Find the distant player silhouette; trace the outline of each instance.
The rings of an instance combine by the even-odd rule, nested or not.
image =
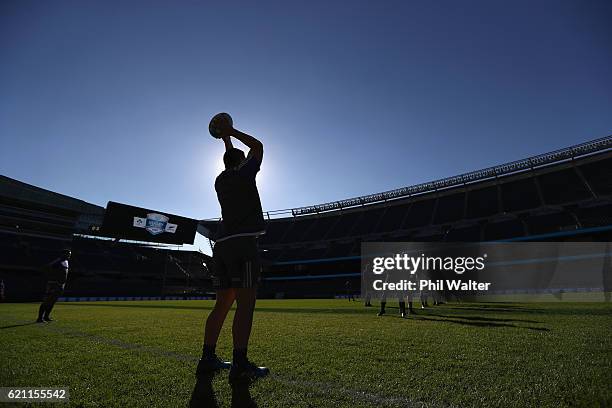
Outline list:
[[[42,304],[40,306],[37,321],[38,323],[49,322],[53,321],[50,314],[59,297],[63,294],[69,271],[69,260],[71,257],[71,251],[67,249],[62,252],[60,257],[54,260],[46,266],[46,270],[47,280],[45,293]]]
[[[216,354],[216,343],[228,312],[235,300],[237,307],[232,324],[233,347],[233,359],[229,376],[230,382],[253,379],[267,375],[270,371],[265,367],[257,367],[247,359],[247,348],[251,331],[256,298],[257,287],[260,277],[260,263],[257,244],[257,237],[265,232],[265,225],[256,180],[263,158],[263,144],[255,138],[235,129],[229,123],[219,123],[220,134],[225,144],[226,151],[223,157],[225,169],[216,179],[215,186],[222,213],[222,221],[213,251],[213,272],[216,291],[216,303],[206,322],[203,353],[196,372],[198,376],[211,374],[223,368],[229,368],[229,363],[221,361]],[[243,151],[233,147],[231,137],[237,139],[250,149],[246,158]]]
[[[346,295],[349,301],[356,301],[352,290],[352,285],[350,281],[348,279],[345,283]]]

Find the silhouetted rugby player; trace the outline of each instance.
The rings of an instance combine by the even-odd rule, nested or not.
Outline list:
[[[264,367],[257,367],[247,359],[247,348],[251,330],[256,297],[256,290],[260,277],[260,263],[257,247],[257,237],[265,232],[265,227],[260,199],[255,180],[263,159],[263,147],[262,142],[228,125],[222,132],[226,150],[223,158],[226,169],[216,178],[215,187],[222,212],[220,231],[213,249],[214,281],[217,290],[216,303],[206,322],[203,355],[198,365],[196,375],[206,375],[224,368],[228,368],[229,364],[222,361],[216,356],[215,349],[219,334],[227,314],[235,299],[237,303],[232,329],[234,351],[229,378],[231,382],[243,379],[251,379],[267,375],[270,371]],[[235,138],[250,148],[248,155],[232,146],[231,137]]]
[[[53,321],[50,316],[52,310],[59,297],[63,294],[69,271],[69,260],[71,256],[71,251],[67,249],[63,251],[61,256],[50,263],[46,267],[47,281],[45,295],[39,310],[37,322],[40,323]]]

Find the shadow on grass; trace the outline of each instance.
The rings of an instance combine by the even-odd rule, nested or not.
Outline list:
[[[456,305],[448,309],[458,312],[463,311],[475,311],[487,313],[520,313],[531,314],[552,315],[573,316],[596,315],[608,315],[612,314],[612,307],[607,307],[602,303],[602,307],[594,307],[590,305],[584,305],[579,302],[573,303],[568,303],[561,302],[557,303],[550,303],[551,306],[561,305],[565,308],[552,308],[542,307],[538,308],[522,306],[517,306],[514,308],[508,308],[508,305],[497,307],[486,305],[466,306]]]
[[[451,308],[458,311],[464,310],[473,311],[487,312],[526,313],[542,313],[546,311],[544,309],[526,308],[523,306],[515,306],[509,307],[509,305],[497,306],[488,305],[470,306],[462,306],[458,305]]]
[[[202,376],[198,376],[189,403],[189,408],[218,408],[219,406],[213,386],[213,375],[206,375]],[[257,404],[253,399],[250,393],[249,386],[253,383],[249,381],[244,381],[231,384],[232,392],[231,408],[257,408]]]
[[[190,408],[206,407],[215,408],[219,407],[215,392],[212,383],[213,379],[213,375],[206,376],[199,376],[194,387],[189,404]]]
[[[17,324],[13,325],[5,326],[0,327],[0,330],[5,329],[20,327],[24,326],[35,325],[39,323],[35,322],[30,322],[21,324]]]
[[[443,318],[460,319],[477,321],[492,322],[511,322],[534,323],[543,323],[540,321],[519,319],[501,318],[494,318],[474,316],[465,316],[457,314],[455,315],[447,315],[428,312],[423,312],[430,316],[434,316]]]
[[[459,319],[465,319],[464,317],[458,316],[451,318],[444,317],[440,319],[432,318],[420,315],[410,315],[409,319],[416,320],[421,320],[437,322],[445,322],[469,326],[482,327],[504,327],[524,329],[539,331],[550,331],[550,329],[543,327],[539,327],[519,326],[514,324],[506,323],[499,323],[492,319],[489,321],[474,321],[456,320]]]

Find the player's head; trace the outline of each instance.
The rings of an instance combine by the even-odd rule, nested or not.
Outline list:
[[[65,259],[70,259],[71,255],[71,249],[67,248],[62,251],[62,258]]]
[[[238,166],[241,162],[245,160],[245,155],[243,151],[237,148],[231,148],[225,152],[223,157],[223,161],[226,169],[230,169]]]

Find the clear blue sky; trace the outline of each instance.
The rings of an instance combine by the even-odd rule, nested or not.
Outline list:
[[[43,1],[5,0],[0,3],[0,172],[4,175],[101,205],[112,200],[198,218],[210,218],[221,214],[212,186],[224,147],[208,135],[207,124],[213,114],[223,110],[233,114],[237,127],[262,139],[266,150],[259,185],[265,210],[313,204],[380,191],[453,175],[612,134],[612,1],[302,1],[298,2],[110,1]]]

